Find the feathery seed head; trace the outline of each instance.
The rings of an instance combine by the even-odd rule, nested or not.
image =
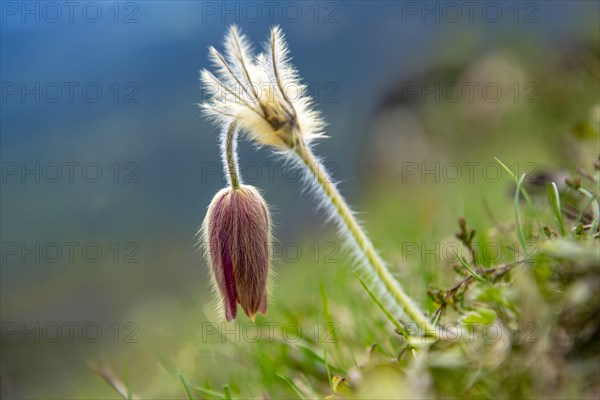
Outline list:
[[[301,141],[308,142],[323,135],[324,124],[317,112],[311,109],[312,100],[305,94],[306,90],[290,60],[287,44],[279,27],[272,28],[270,38],[264,45],[264,52],[255,56],[245,36],[240,34],[236,26],[232,26],[225,38],[225,55],[210,47],[210,58],[216,66],[216,76],[207,70],[201,70],[201,80],[210,99],[201,105],[206,115],[220,125],[233,119],[241,129],[260,145],[266,145],[281,149],[292,149]]]
[[[210,205],[203,226],[203,239],[206,257],[211,268],[214,289],[224,309],[225,318],[229,321],[236,317],[238,302],[246,313],[252,320],[257,312],[265,314],[267,305],[267,290],[272,253],[270,217],[266,202],[254,187],[246,185],[235,188],[229,187],[217,192]]]

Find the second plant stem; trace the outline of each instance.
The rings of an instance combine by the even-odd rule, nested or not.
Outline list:
[[[373,245],[354,216],[344,199],[311,151],[301,140],[295,147],[295,152],[305,166],[311,173],[316,182],[321,188],[350,234],[374,274],[386,290],[403,309],[403,311],[429,335],[435,335],[435,327],[414,303],[410,297],[406,294],[392,275],[377,253]]]

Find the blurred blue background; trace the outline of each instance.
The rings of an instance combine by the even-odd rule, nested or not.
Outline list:
[[[319,144],[317,152],[325,157],[351,202],[358,205],[376,176],[378,156],[370,139],[379,113],[393,101],[394,88],[402,81],[426,75],[443,66],[463,66],[500,48],[522,49],[515,52],[517,60],[524,54],[542,66],[547,55],[567,51],[597,38],[599,7],[597,1],[479,2],[472,14],[459,1],[460,18],[445,2],[359,1],[337,2],[203,2],[181,1],[89,2],[3,2],[0,46],[2,92],[0,117],[2,174],[1,207],[2,267],[1,274],[3,340],[2,374],[11,381],[12,393],[26,395],[28,386],[61,382],[69,376],[68,369],[52,370],[58,356],[71,359],[71,348],[42,347],[29,351],[12,331],[16,322],[18,331],[43,321],[98,321],[106,332],[111,323],[145,311],[159,316],[140,326],[140,334],[153,330],[161,317],[182,303],[207,303],[207,277],[194,237],[212,195],[224,185],[217,146],[217,129],[202,119],[197,105],[203,98],[197,71],[207,67],[207,46],[220,47],[226,28],[235,22],[258,48],[273,24],[280,24],[287,36],[293,60],[328,124],[328,138]],[[267,151],[242,143],[240,158],[247,181],[262,189],[273,208],[277,239],[286,243],[317,231],[321,219],[290,173]],[[159,299],[167,299],[169,305],[156,308]]]

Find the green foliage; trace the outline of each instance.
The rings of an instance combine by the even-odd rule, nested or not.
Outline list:
[[[517,226],[509,221],[496,225],[460,217],[457,234],[446,236],[465,251],[433,265],[437,270],[430,285],[427,310],[440,335],[438,341],[424,336],[407,322],[394,320],[386,309],[385,301],[346,271],[352,263],[340,255],[339,263],[324,268],[309,255],[293,268],[281,274],[269,314],[253,324],[246,320],[219,325],[220,334],[201,339],[201,333],[186,345],[187,350],[171,359],[161,356],[157,360],[173,378],[170,385],[146,391],[132,382],[132,390],[142,398],[168,394],[190,399],[224,399],[269,397],[300,398],[446,398],[521,398],[544,397],[579,398],[592,397],[597,387],[600,322],[597,317],[600,310],[600,259],[595,209],[599,190],[595,181],[587,179],[590,185],[567,186],[559,192],[557,182],[548,183],[549,190],[539,195],[530,194],[530,201],[513,204],[506,198],[506,212],[515,207],[533,211],[528,219],[522,212],[516,214],[523,225],[533,227],[517,233]],[[277,326],[273,334],[253,340],[243,334],[245,327],[267,331],[272,324]],[[515,185],[516,193],[526,193],[526,179],[520,178]],[[414,279],[422,272],[413,267],[401,280]],[[491,243],[501,251],[492,255],[485,250]],[[294,327],[294,335],[282,328],[286,324]],[[578,212],[565,213],[566,203]],[[199,333],[206,329],[190,323]],[[413,288],[411,295],[418,294],[419,288]]]
[[[467,144],[479,140],[482,133],[454,108],[460,105],[434,106],[423,111],[441,148],[461,148],[463,158],[499,164],[505,178],[497,182],[461,183],[423,187],[390,184],[390,175],[375,181],[363,197],[367,228],[398,279],[438,329],[439,340],[419,334],[420,330],[406,321],[394,320],[381,294],[370,291],[365,283],[349,273],[353,264],[342,252],[335,255],[336,262],[325,264],[308,251],[295,264],[280,267],[268,313],[253,323],[243,317],[232,323],[212,323],[214,315],[200,316],[196,307],[173,325],[178,334],[160,351],[173,361],[155,360],[156,370],[131,373],[127,386],[142,398],[176,397],[193,399],[280,398],[594,398],[598,391],[600,331],[600,251],[598,227],[600,218],[599,160],[590,160],[590,137],[598,138],[594,122],[573,123],[590,94],[569,96],[566,83],[549,88],[555,92],[549,103],[524,110],[517,103],[486,133],[485,146],[470,149]],[[518,161],[553,160],[552,168],[566,170],[567,177],[538,179],[542,171],[523,171]],[[443,129],[451,124],[457,132],[464,126],[465,134],[457,138]],[[566,75],[564,81],[589,83],[586,77]],[[405,244],[415,245],[421,251],[407,255]],[[566,125],[574,128],[565,134],[559,127]],[[263,335],[254,341],[256,329]],[[564,142],[572,147],[563,153]]]

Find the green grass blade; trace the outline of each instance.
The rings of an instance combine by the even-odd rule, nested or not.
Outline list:
[[[475,272],[467,262],[461,256],[457,254],[457,257],[463,267],[477,280],[481,282],[487,282],[485,279]]]
[[[343,373],[343,371],[339,368],[333,365],[327,363],[327,361],[308,346],[301,343],[297,343],[293,345],[299,349],[303,350],[305,354],[314,360],[325,365],[329,365],[329,368],[337,373]]]
[[[222,400],[226,400],[226,399],[225,395],[213,390],[198,386],[195,386],[194,389],[195,390],[207,396],[213,397]]]
[[[328,299],[324,282],[322,280],[320,285],[324,316],[326,324],[333,324],[331,317],[329,313],[328,303]],[[323,358],[327,372],[329,385],[333,388],[332,381],[332,377],[327,358],[327,351],[324,345],[323,340],[321,340],[323,349]],[[337,335],[334,328],[333,336],[334,344],[336,351],[338,344]]]
[[[328,326],[333,326],[334,328],[331,332],[331,339],[337,360],[338,365],[341,362],[347,365],[346,358],[340,350],[340,346],[339,339],[333,320],[329,311],[328,303],[328,299],[325,285],[323,281],[321,281],[321,293],[323,305],[325,324],[324,328],[327,329]],[[321,340],[324,351],[325,351],[325,343],[323,338]],[[329,372],[329,366],[326,362],[326,366]]]
[[[230,387],[228,385],[224,385],[223,388],[223,392],[226,400],[232,400],[231,392],[230,391]]]
[[[325,347],[323,347],[323,357],[326,368],[327,373],[328,377],[328,381],[331,388],[333,389],[333,385],[331,372],[327,359],[327,351]]]
[[[592,203],[594,215],[594,219],[592,221],[590,231],[593,235],[597,231],[600,219],[600,206],[597,200],[595,195],[588,191],[587,189],[580,187],[578,190],[588,198],[590,203]],[[582,220],[585,210],[589,204],[582,210],[582,213],[580,217],[580,221]]]
[[[588,197],[588,201],[582,209],[579,216],[577,221],[577,225],[581,224],[583,223],[583,219],[585,215],[585,213],[587,209],[592,203],[594,199],[593,197],[589,198]]]
[[[325,286],[323,281],[321,281],[321,294],[323,306],[325,321],[328,324],[333,324],[333,321],[329,312],[328,303],[328,299]],[[332,335],[334,343],[338,343],[338,338],[335,329]]]
[[[521,225],[520,218],[520,206],[519,201],[521,190],[526,174],[523,174],[519,180],[518,180],[514,198],[514,211],[516,228],[519,241],[523,249],[527,249],[526,248],[525,236]]]
[[[563,237],[567,235],[566,229],[565,229],[563,216],[561,210],[561,206],[560,197],[557,186],[552,181],[548,187],[548,195],[550,204],[555,217],[558,223],[560,232]]]
[[[127,391],[127,400],[131,400],[131,392],[129,384],[128,362],[126,359],[124,362],[123,385],[124,384]]]
[[[408,340],[409,336],[408,332],[404,329],[401,325],[391,314],[375,296],[369,289],[363,280],[356,274],[355,274],[357,278],[363,287],[367,292],[371,298],[386,316],[393,324],[397,328],[398,332]]]
[[[542,224],[537,211],[530,197],[525,188],[521,185],[520,189],[522,193],[524,198],[531,208],[535,219],[538,225],[539,231],[543,232]],[[514,181],[516,183],[520,182],[518,177],[503,163],[499,159],[495,157],[494,159],[499,163],[501,167],[505,170]]]
[[[182,375],[184,374],[179,373],[179,378],[183,386],[187,396],[188,400],[194,400],[193,395],[192,397],[191,391],[186,378]]]
[[[302,400],[305,400],[305,398],[299,388],[288,378],[283,375],[279,374],[276,374],[276,376],[277,376],[286,382],[295,392]]]
[[[190,387],[188,382],[176,365],[168,358],[157,352],[155,353],[159,360],[159,362],[167,372],[169,374],[177,378],[182,384],[189,400],[194,400],[190,390]]]
[[[178,370],[174,363],[168,358],[157,352],[155,353],[159,361],[159,362],[168,373],[173,376],[177,376],[178,374]]]

